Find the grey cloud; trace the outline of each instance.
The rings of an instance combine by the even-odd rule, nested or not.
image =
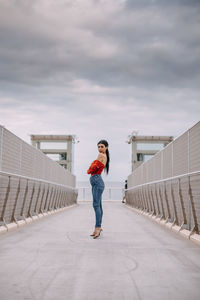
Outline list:
[[[118,10],[108,11],[102,16],[95,11],[96,20],[92,15],[92,11],[87,14],[87,18],[80,14],[78,5],[76,11],[73,6],[73,11],[80,18],[78,23],[70,24],[64,14],[60,16],[63,26],[63,35],[60,31],[61,27],[52,27],[60,20],[57,15],[54,22],[47,18],[48,10],[43,20],[43,12],[39,15],[33,4],[28,6],[26,1],[21,1],[17,7],[17,1],[11,1],[12,5],[11,15],[13,15],[11,24],[1,17],[1,26],[0,35],[2,42],[0,52],[0,62],[1,66],[0,77],[3,82],[23,84],[31,86],[68,86],[76,78],[84,78],[100,86],[115,87],[139,86],[143,88],[154,86],[168,86],[181,87],[186,86],[197,87],[199,80],[199,52],[200,48],[199,39],[199,20],[198,1],[127,1],[124,6],[120,6]],[[97,48],[94,43],[105,45],[105,52],[113,51],[112,55],[96,54]],[[71,1],[66,1],[66,6],[68,10],[72,9]],[[68,26],[73,34],[65,33]],[[4,7],[4,14],[9,13],[9,9]],[[97,8],[104,4],[98,2]],[[66,10],[67,17],[70,13]]]
[[[162,0],[156,1],[139,0],[123,1],[48,1],[41,0],[33,1],[18,0],[6,1],[0,0],[0,100],[10,98],[17,99],[17,103],[8,103],[9,107],[26,107],[29,111],[32,106],[42,104],[60,110],[65,110],[76,117],[76,121],[79,126],[83,126],[84,118],[91,118],[100,122],[102,118],[115,136],[115,128],[120,131],[120,126],[126,122],[125,116],[143,126],[141,121],[150,112],[161,121],[159,115],[163,115],[163,119],[174,118],[173,111],[181,114],[180,119],[187,114],[196,120],[199,109],[199,87],[200,71],[199,55],[200,51],[199,10],[199,1],[167,1]],[[89,120],[87,119],[85,128],[89,128]],[[6,102],[2,102],[0,107],[6,107]],[[105,131],[104,124],[101,133]]]
[[[199,6],[199,0],[126,0],[126,7],[132,8],[133,7],[139,7],[144,8],[142,7],[157,6],[165,6],[163,7],[170,6],[185,6],[189,6],[194,5]]]

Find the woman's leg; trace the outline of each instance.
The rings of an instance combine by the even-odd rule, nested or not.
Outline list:
[[[102,206],[102,195],[105,185],[104,187],[104,183],[102,179],[102,178],[95,177],[91,177],[90,180],[90,182],[92,186],[93,204],[93,207],[95,212],[96,222],[95,227],[101,227],[102,217],[103,213]]]
[[[102,223],[103,212],[102,203],[102,193],[101,195],[100,204],[101,218],[101,225]],[[102,192],[103,194],[103,191]]]
[[[101,198],[102,192],[103,192],[102,188],[99,188],[98,185],[94,185],[93,190],[93,207],[95,211],[96,221],[95,227],[101,227],[102,215]]]
[[[95,184],[93,188],[93,207],[95,211],[96,218],[96,222],[95,227],[101,227],[102,215],[102,206],[101,201],[103,190],[102,186],[98,185],[100,184]]]

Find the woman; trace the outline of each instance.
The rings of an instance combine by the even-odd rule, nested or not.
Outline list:
[[[99,154],[96,160],[94,160],[87,171],[88,174],[91,174],[90,181],[90,183],[92,187],[93,203],[93,207],[95,212],[96,220],[95,229],[92,235],[94,239],[98,237],[100,234],[102,230],[101,226],[103,213],[102,206],[102,194],[104,190],[105,186],[101,176],[103,169],[108,173],[109,171],[109,160],[110,162],[108,147],[108,143],[106,140],[102,140],[97,143]]]

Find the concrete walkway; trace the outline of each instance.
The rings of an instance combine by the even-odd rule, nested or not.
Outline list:
[[[0,236],[0,300],[7,300],[129,300],[152,300],[189,300],[200,300],[200,248],[193,243],[158,225],[143,216],[137,214],[120,202],[103,202],[104,213],[103,232],[99,239],[94,240],[89,235],[93,230],[94,213],[91,203],[84,203],[54,215],[45,218],[7,234]]]

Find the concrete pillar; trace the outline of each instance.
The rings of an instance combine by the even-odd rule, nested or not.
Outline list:
[[[68,141],[67,144],[67,170],[69,170],[69,172],[72,172],[72,141]]]
[[[40,149],[40,143],[41,142],[37,141],[37,149]]]
[[[132,173],[135,168],[135,165],[137,161],[137,145],[136,141],[132,141]]]

